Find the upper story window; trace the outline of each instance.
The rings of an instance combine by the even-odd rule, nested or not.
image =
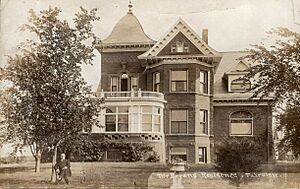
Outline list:
[[[128,126],[128,121],[129,107],[127,106],[122,106],[118,107],[108,107],[106,108],[105,121],[105,128],[106,132],[127,132],[129,131]]]
[[[239,111],[232,113],[230,117],[230,135],[233,136],[249,136],[253,135],[253,119],[252,114],[246,111]]]
[[[208,94],[208,72],[206,71],[200,71],[200,93],[204,94]]]
[[[243,78],[239,78],[234,80],[231,82],[231,90],[229,91],[234,92],[245,92],[251,89],[251,85],[250,81],[242,79]]]
[[[200,133],[203,134],[208,134],[208,111],[206,110],[200,110]]]
[[[174,53],[188,53],[189,51],[189,46],[188,44],[183,42],[184,41],[177,41],[176,43],[171,45],[171,52]]]
[[[136,77],[130,77],[131,90],[132,89],[136,91],[138,90],[138,78]]]
[[[174,92],[182,92],[187,91],[187,70],[174,70],[172,71],[171,72],[171,91]]]
[[[176,134],[186,134],[187,132],[187,110],[171,110],[171,133]]]
[[[160,73],[158,72],[154,73],[153,74],[153,91],[159,92],[160,90]]]
[[[114,76],[112,77],[111,78],[111,91],[118,91],[119,77]]]

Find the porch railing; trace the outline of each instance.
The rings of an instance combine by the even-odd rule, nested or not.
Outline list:
[[[103,90],[99,93],[97,94],[101,97],[108,98],[155,98],[164,99],[164,95],[162,93],[149,91],[141,91],[140,89],[137,91],[133,91],[135,90],[129,91],[120,91],[108,92],[104,92]]]

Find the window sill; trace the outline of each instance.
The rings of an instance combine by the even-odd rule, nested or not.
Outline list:
[[[231,134],[228,136],[233,137],[253,137],[255,135],[251,134],[253,135],[231,135]]]
[[[208,164],[209,163],[203,162],[197,162],[197,164],[204,165]]]
[[[171,133],[169,134],[164,134],[167,136],[187,136],[200,137],[204,137],[208,138],[212,135],[199,134],[195,134],[181,133]]]

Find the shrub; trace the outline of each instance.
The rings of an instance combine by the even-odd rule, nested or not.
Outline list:
[[[146,161],[149,162],[159,162],[160,161],[160,157],[154,150],[151,154],[151,156],[150,154]]]
[[[115,145],[117,149],[119,149],[122,154],[123,161],[130,162],[134,162],[143,160],[143,158],[146,152],[152,151],[152,147],[149,146],[144,143],[116,143]]]
[[[152,152],[152,149],[153,148],[142,142],[114,142],[101,139],[94,139],[86,138],[83,140],[79,141],[71,147],[70,144],[62,144],[58,150],[59,152],[63,152],[67,154],[67,157],[70,157],[72,161],[85,161],[89,162],[94,161],[101,161],[106,151],[114,149],[120,153],[122,157],[122,161],[130,162],[134,162],[143,160],[144,156],[147,152]],[[153,160],[154,162],[154,157]]]
[[[235,176],[229,178],[232,183],[238,187],[239,187],[241,183],[245,183],[249,181],[249,174],[260,171],[260,167],[263,161],[263,151],[261,143],[256,140],[252,138],[251,139],[247,138],[232,138],[224,140],[223,144],[218,148],[217,157],[215,168],[219,171],[225,173],[235,173]]]

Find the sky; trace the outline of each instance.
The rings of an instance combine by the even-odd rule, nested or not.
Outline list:
[[[266,32],[272,28],[281,27],[286,27],[300,32],[300,26],[295,23],[300,23],[300,0],[199,0],[132,0],[133,12],[139,20],[146,34],[151,38],[158,41],[169,29],[176,21],[180,17],[184,20],[201,36],[202,29],[207,28],[209,31],[209,45],[216,50],[221,52],[228,51],[237,51],[244,50],[251,47],[250,44],[256,44],[268,40]],[[94,31],[97,36],[103,39],[109,35],[115,24],[128,12],[128,0],[1,0],[1,61],[0,66],[5,65],[6,60],[5,55],[12,55],[16,53],[17,47],[20,42],[32,37],[29,33],[20,31],[21,26],[26,23],[29,9],[33,9],[37,11],[46,9],[50,6],[56,6],[62,9],[61,18],[71,21],[81,5],[87,9],[98,8],[98,14],[100,21],[94,24]],[[96,55],[93,66],[83,66],[83,75],[88,83],[95,91],[100,80],[100,61],[101,57],[99,53],[95,52]]]

